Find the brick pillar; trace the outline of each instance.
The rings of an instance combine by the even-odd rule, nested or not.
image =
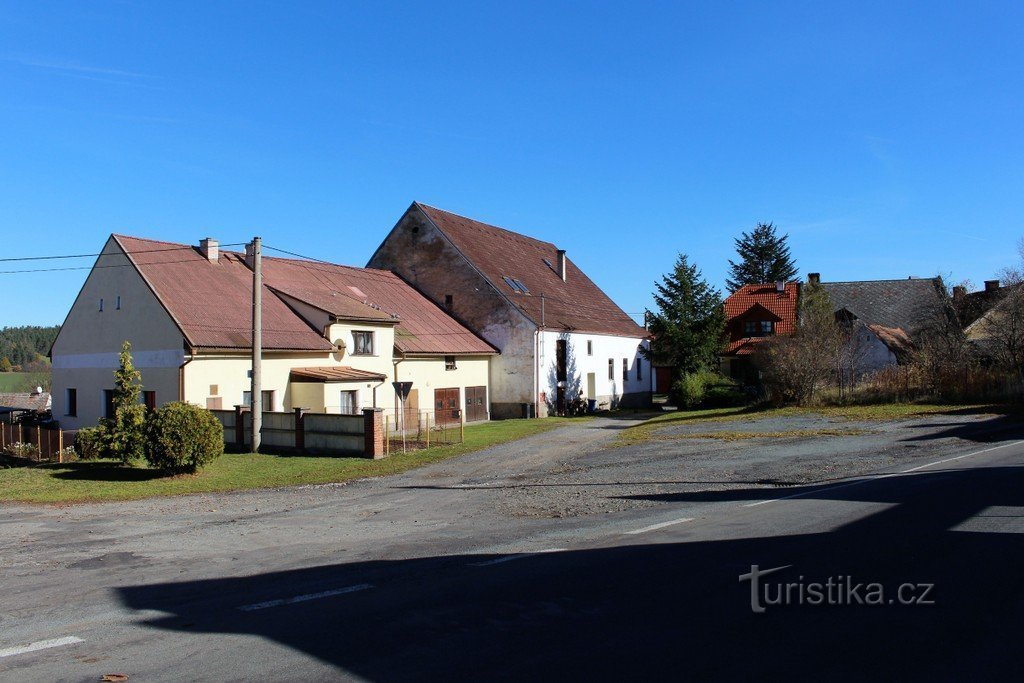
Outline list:
[[[300,454],[305,454],[304,421],[304,408],[294,408],[295,438],[295,445],[296,451]]]
[[[383,412],[382,408],[370,408],[363,409],[364,423],[364,456],[379,459],[384,457],[384,437],[382,420]]]

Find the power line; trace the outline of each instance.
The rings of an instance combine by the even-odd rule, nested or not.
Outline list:
[[[96,257],[121,255],[125,253],[130,255],[171,251],[193,250],[197,247],[189,246],[180,246],[178,247],[170,247],[158,249],[142,250],[137,250],[125,252],[58,255],[19,257],[0,258],[0,262],[36,261]],[[247,243],[231,243],[219,246],[240,246]]]

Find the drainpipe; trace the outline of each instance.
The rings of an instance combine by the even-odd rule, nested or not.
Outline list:
[[[188,350],[189,352],[188,357],[179,367],[179,384],[178,401],[185,401],[185,366],[192,362],[194,359],[194,350],[190,346]]]

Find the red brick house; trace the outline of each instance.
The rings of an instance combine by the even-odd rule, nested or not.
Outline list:
[[[751,357],[758,345],[773,335],[789,335],[795,331],[797,316],[797,303],[799,295],[799,282],[777,283],[746,285],[729,296],[724,303],[726,319],[725,337],[726,343],[721,358],[721,369],[722,373],[744,383],[755,383],[757,379],[756,371],[751,364]]]

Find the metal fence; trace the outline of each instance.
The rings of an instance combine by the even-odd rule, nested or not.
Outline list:
[[[462,443],[464,439],[464,431],[465,425],[462,419],[462,411],[458,409],[404,410],[385,409],[382,413],[384,429],[385,454],[414,449],[420,449]]]

